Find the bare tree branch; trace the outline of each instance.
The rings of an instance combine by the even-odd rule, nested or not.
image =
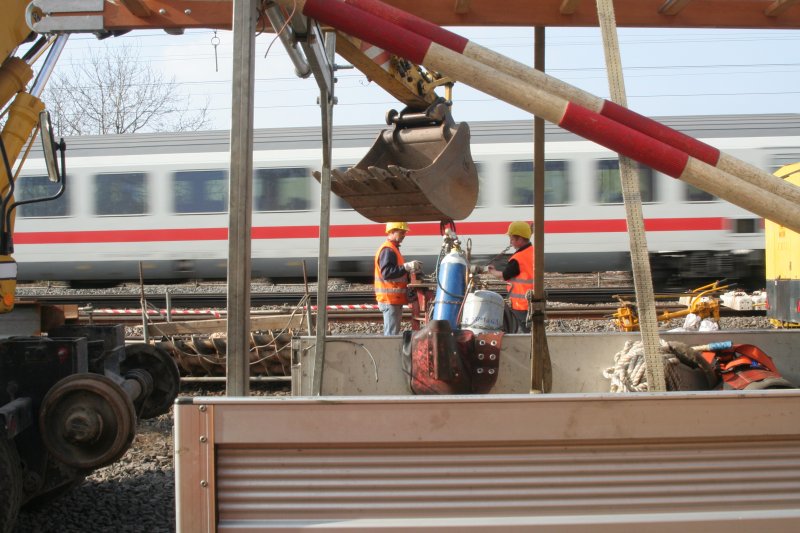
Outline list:
[[[92,53],[88,61],[74,65],[70,71],[55,73],[43,98],[53,117],[53,123],[58,135],[77,135],[133,133],[141,131],[195,131],[208,126],[208,101],[198,110],[189,110],[190,96],[182,97],[177,94],[174,77],[168,79],[145,62],[140,61],[138,48],[129,44],[102,52]]]

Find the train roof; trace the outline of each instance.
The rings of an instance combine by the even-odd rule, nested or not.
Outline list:
[[[230,131],[224,130],[207,131],[170,133],[148,133],[70,137],[66,139],[68,156],[122,155],[177,153],[204,153],[228,151]],[[696,138],[755,137],[778,136],[800,136],[800,114],[760,114],[756,115],[722,115],[654,117],[658,122]],[[262,150],[321,149],[321,129],[314,127],[255,129],[254,134],[254,149]],[[512,121],[479,121],[469,122],[473,144],[530,142],[533,135],[533,120],[516,120]],[[333,128],[334,146],[340,148],[369,146],[386,125],[359,125],[355,126],[337,126]],[[545,124],[546,141],[552,142],[581,140],[578,136],[551,124]]]

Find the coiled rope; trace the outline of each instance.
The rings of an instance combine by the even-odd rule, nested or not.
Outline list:
[[[647,369],[642,342],[628,340],[622,350],[614,356],[614,366],[603,370],[603,376],[611,381],[610,392],[614,393],[637,392],[648,392]],[[666,387],[668,391],[683,390],[678,365],[685,364],[694,368],[701,367],[705,372],[707,364],[697,352],[685,344],[676,342],[667,342],[660,338],[659,351],[663,358]]]

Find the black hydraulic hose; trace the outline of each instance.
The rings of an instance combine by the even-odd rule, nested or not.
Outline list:
[[[55,194],[49,197],[36,198],[15,202],[6,209],[7,203],[13,194],[14,190],[14,181],[11,177],[10,168],[4,144],[0,141],[0,147],[4,161],[9,177],[9,194],[3,198],[2,202],[3,212],[3,216],[0,222],[0,235],[2,238],[0,245],[2,255],[10,255],[13,251],[13,241],[10,235],[11,220],[10,220],[12,212],[19,206],[29,204],[55,200],[62,196],[65,190],[66,173],[65,164],[65,157],[66,145],[63,138],[56,145],[61,154],[61,165],[60,188]],[[5,228],[9,228],[7,232]]]
[[[1,203],[2,207],[2,213],[0,217],[0,254],[5,255],[10,255],[9,246],[10,236],[6,228],[10,228],[10,219],[7,223],[7,209],[8,203],[13,195],[14,189],[14,182],[11,168],[4,141],[0,138],[0,151],[2,154],[3,163],[8,179],[8,190],[7,194],[3,196]]]

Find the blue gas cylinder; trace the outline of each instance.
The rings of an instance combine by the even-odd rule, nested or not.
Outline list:
[[[437,287],[434,302],[432,320],[448,320],[453,330],[459,329],[458,322],[458,316],[466,291],[466,276],[467,264],[465,259],[461,253],[454,251],[447,254],[442,260],[439,267]]]

